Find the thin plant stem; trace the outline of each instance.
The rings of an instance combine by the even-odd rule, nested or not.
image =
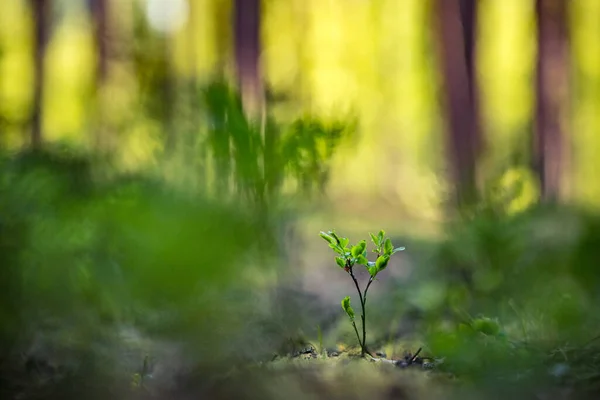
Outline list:
[[[363,334],[362,341],[359,336],[359,343],[361,347],[361,354],[364,358],[364,354],[368,354],[373,357],[373,356],[369,351],[366,345],[366,296],[368,289],[373,281],[371,277],[363,294],[361,291],[357,280],[353,273],[352,269],[351,269],[348,271],[354,282],[359,295],[361,306],[362,313],[361,314],[362,328]]]
[[[366,295],[369,288],[371,284],[374,280],[372,276],[369,280],[369,281],[364,292],[364,300],[363,302],[366,306]]]
[[[360,336],[354,320],[351,321],[356,334],[358,340],[360,344],[361,343],[360,338]],[[362,343],[361,345],[361,351],[363,350]]]
[[[354,282],[359,295],[359,298],[362,306],[363,303],[363,297],[357,280],[353,273],[352,269],[350,267],[349,272],[349,273],[352,278]]]
[[[362,304],[362,310],[363,332],[363,340],[362,338],[363,346],[364,350],[368,353],[366,349],[366,306],[367,292],[370,286],[373,281],[373,277],[372,276],[369,280],[364,292],[364,297],[363,295],[361,306]]]
[[[362,312],[361,316],[363,332],[363,340],[361,340],[359,335],[358,337],[359,343],[361,347],[361,354],[364,358],[365,353],[367,353],[367,350],[365,346],[364,339],[366,327],[365,326],[365,320],[364,303],[363,296],[361,291],[357,280],[353,273],[352,269],[351,267],[348,271],[354,282],[359,295],[359,297],[361,305]],[[358,335],[358,331],[357,334]]]

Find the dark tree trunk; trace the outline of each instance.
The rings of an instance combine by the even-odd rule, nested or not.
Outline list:
[[[31,146],[36,149],[40,147],[42,143],[42,121],[44,89],[45,83],[44,63],[47,43],[49,38],[49,20],[51,4],[51,0],[30,0],[32,10],[34,25],[34,90],[31,120]]]
[[[567,12],[567,0],[536,0],[538,47],[536,87],[536,123],[534,145],[535,169],[539,177],[541,188],[541,193],[543,201],[557,201],[560,195],[561,171],[564,165],[564,146],[565,138],[561,123],[564,117],[567,105],[568,85],[568,43]]]
[[[170,156],[176,148],[178,138],[175,131],[175,103],[177,100],[175,93],[176,78],[174,74],[170,50],[170,44],[169,39],[165,36],[163,44],[164,70],[161,82],[162,101],[164,112],[163,128],[166,134],[165,153]]]
[[[245,109],[251,114],[256,114],[260,109],[263,96],[263,86],[260,68],[260,55],[261,51],[260,38],[260,25],[261,7],[260,0],[235,0],[233,5],[234,23],[235,63],[237,77]]]
[[[91,11],[94,23],[95,33],[95,37],[97,52],[97,86],[101,88],[107,78],[108,74],[109,47],[108,44],[108,14],[109,0],[91,0]]]
[[[95,83],[96,107],[96,116],[94,138],[96,149],[102,151],[108,151],[108,133],[105,126],[105,107],[106,101],[105,94],[102,88],[106,85],[108,78],[109,46],[109,27],[108,29],[109,18],[108,14],[110,0],[88,0],[88,5],[92,18],[94,30],[94,37],[96,48],[96,79]]]
[[[460,0],[460,10],[462,25],[462,29],[464,44],[464,49],[465,61],[469,86],[469,93],[473,100],[474,107],[476,107],[476,91],[475,50],[476,50],[475,43],[477,19],[477,0]]]
[[[459,206],[465,206],[473,203],[477,198],[476,177],[477,157],[480,145],[480,141],[477,106],[477,98],[475,70],[475,34],[477,9],[475,0],[437,0],[437,10],[443,79],[447,117],[448,146],[455,189],[456,201]]]
[[[164,151],[167,156],[173,155],[177,145],[178,137],[176,133],[175,121],[176,103],[177,99],[176,95],[176,87],[177,81],[174,72],[174,68],[171,53],[171,46],[172,44],[170,35],[166,34],[160,38],[162,57],[162,69],[160,79],[160,95],[162,100],[163,118],[162,124],[165,135],[165,146]],[[170,6],[168,1],[164,1],[165,14]]]

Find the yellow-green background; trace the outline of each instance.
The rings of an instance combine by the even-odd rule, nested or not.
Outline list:
[[[360,122],[360,142],[346,146],[335,154],[330,196],[370,200],[385,198],[409,214],[425,220],[437,220],[444,191],[443,124],[439,103],[439,77],[431,0],[264,0],[262,17],[263,63],[266,80],[277,89],[292,91],[306,110],[325,116],[356,113]],[[514,149],[527,149],[534,106],[533,82],[536,52],[534,4],[532,0],[481,0],[478,27],[478,74],[487,146],[482,165],[490,173],[496,173]],[[578,0],[570,3],[572,102],[569,106],[571,117],[567,124],[570,169],[564,183],[571,198],[587,205],[597,205],[600,188],[594,177],[600,141],[596,132],[600,125],[596,109],[600,102],[600,1]],[[46,140],[67,139],[86,144],[92,129],[90,92],[94,79],[95,54],[92,26],[82,2],[69,2],[65,16],[56,26],[47,53],[43,127]],[[4,0],[0,14],[0,38],[3,54],[0,60],[0,113],[12,119],[25,120],[29,112],[33,91],[32,42],[32,21],[26,1]],[[229,42],[229,2],[225,0],[192,0],[186,25],[169,36],[173,65],[179,78],[194,75],[201,80],[207,79],[228,50],[221,47]],[[130,168],[150,163],[157,147],[155,123],[141,117],[123,124],[136,100],[134,72],[126,60],[111,62],[108,90],[110,100],[108,116],[118,129],[119,147]],[[131,40],[132,0],[112,1],[111,28],[126,40]],[[3,143],[12,147],[22,145],[24,130],[9,126]]]

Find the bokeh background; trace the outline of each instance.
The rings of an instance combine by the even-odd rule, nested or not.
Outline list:
[[[590,0],[3,0],[0,10],[0,293],[1,389],[12,397],[129,396],[142,386],[151,397],[178,390],[227,398],[241,395],[217,390],[214,381],[242,363],[262,362],[317,340],[330,349],[351,344],[353,333],[338,304],[354,288],[317,234],[332,229],[355,242],[384,228],[396,245],[406,246],[370,293],[372,341],[391,355],[417,345],[444,361],[442,370],[460,377],[468,388],[516,391],[564,388],[592,393],[600,388],[597,312],[600,181],[595,180],[600,150],[600,41],[600,1]],[[245,392],[270,399],[264,388],[280,385],[259,375]]]

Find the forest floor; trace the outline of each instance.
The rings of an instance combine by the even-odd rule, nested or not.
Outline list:
[[[409,354],[398,357],[385,358],[385,354],[377,353],[377,358],[361,357],[359,348],[338,349],[320,352],[314,346],[309,346],[292,354],[276,357],[272,360],[249,367],[234,368],[203,387],[202,398],[228,399],[232,398],[253,399],[353,399],[383,400],[404,399],[462,399],[530,399],[541,400],[592,399],[597,397],[586,396],[570,387],[536,385],[517,387],[478,386],[467,377],[458,377],[453,374],[436,368],[436,361]]]

